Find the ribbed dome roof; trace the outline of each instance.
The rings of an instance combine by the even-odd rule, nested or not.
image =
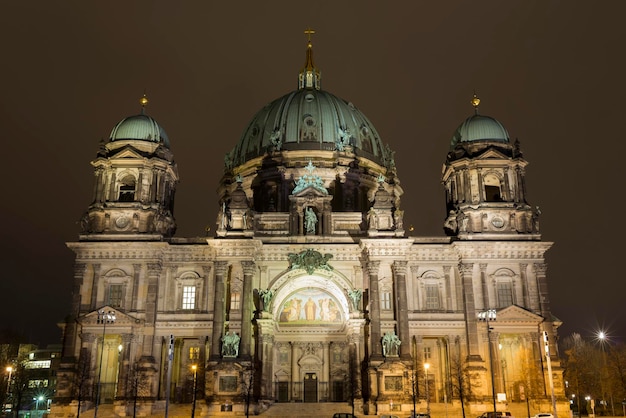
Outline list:
[[[353,147],[357,153],[383,160],[385,149],[379,135],[367,117],[352,104],[325,91],[312,88],[303,88],[285,95],[269,103],[254,116],[230,156],[234,165],[238,165],[253,158],[264,155],[269,149],[298,150],[336,150],[348,145]]]
[[[468,118],[458,127],[453,136],[451,142],[451,149],[460,143],[467,142],[476,142],[480,141],[509,143],[509,137],[508,133],[502,124],[494,118],[483,115],[475,114]]]
[[[160,125],[152,118],[144,114],[137,115],[128,117],[119,122],[113,129],[110,135],[110,141],[127,140],[139,140],[163,144],[166,148],[170,147],[169,139],[166,133]]]

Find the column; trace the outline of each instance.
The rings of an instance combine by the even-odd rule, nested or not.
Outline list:
[[[504,185],[501,186],[501,196],[504,201],[511,201],[512,199],[511,189],[510,185],[509,176],[510,175],[508,166],[504,169]]]
[[[206,311],[210,311],[212,306],[211,301],[208,295],[212,294],[212,286],[210,286],[211,282],[210,280],[211,266],[203,265],[202,268],[203,272],[202,283],[201,287],[202,291],[199,296],[198,306],[201,310]]]
[[[407,343],[410,337],[409,332],[407,296],[406,276],[407,266],[407,261],[401,261],[395,260],[392,266],[394,277],[396,300],[396,318],[398,326],[398,336],[401,342],[400,346],[399,355],[402,358],[410,358],[410,347]]]
[[[72,296],[72,308],[70,316],[66,322],[65,326],[62,357],[73,357],[76,355],[77,331],[77,324],[75,320],[78,316],[80,311],[80,290],[82,286],[86,269],[86,263],[74,263],[74,276]]]
[[[260,341],[261,345],[260,350],[261,354],[260,357],[262,364],[261,387],[261,398],[268,399],[272,399],[273,371],[274,336],[268,333],[265,333],[260,336]],[[272,329],[270,328],[259,331],[262,332],[270,331]]]
[[[244,274],[243,280],[242,303],[242,318],[240,346],[240,356],[246,359],[250,357],[251,337],[252,339],[251,326],[253,317],[252,313],[253,299],[253,284],[254,274],[256,270],[256,264],[252,261],[242,261],[243,272]]]
[[[528,265],[525,263],[520,263],[520,275],[522,290],[523,303],[525,308],[530,309],[534,309],[530,302],[529,292],[526,269]]]
[[[322,381],[323,383],[324,381],[326,385],[325,390],[322,386],[322,392],[320,398],[321,401],[329,401],[330,381],[330,342],[322,342],[323,358]]]
[[[220,341],[223,333],[225,313],[224,306],[225,288],[224,277],[228,267],[228,262],[224,261],[217,261],[214,263],[216,288],[215,290],[213,324],[211,355],[212,358],[219,358],[221,354],[220,347]]]
[[[480,203],[484,202],[485,198],[484,190],[485,188],[483,181],[482,174],[482,169],[478,167],[477,171],[477,175],[478,179],[477,184],[478,182],[478,197]]]
[[[162,267],[160,263],[147,263],[147,293],[145,311],[144,336],[143,349],[142,351],[144,356],[153,356],[153,351],[155,327],[157,312],[158,288],[158,281],[160,273]]]
[[[489,292],[488,285],[486,277],[486,272],[487,264],[481,263],[479,265],[480,273],[480,277],[483,296],[483,309],[489,309],[492,305],[489,300]]]
[[[297,361],[297,345],[295,342],[291,342],[291,374],[292,396],[292,401],[300,399],[299,396],[298,383],[300,382],[299,367]]]
[[[380,261],[367,261],[367,267],[369,275],[370,305],[370,327],[371,349],[371,359],[382,359],[382,347],[380,325],[380,301],[378,281],[378,276]]]
[[[479,350],[478,331],[477,325],[478,321],[476,312],[473,287],[473,263],[459,263],[459,270],[463,286],[464,306],[464,310],[466,321],[466,327],[468,346],[468,356],[472,357],[476,356],[480,358]]]
[[[131,310],[135,312],[138,308],[137,304],[138,298],[139,283],[140,281],[141,264],[133,264],[133,272],[132,293]]]
[[[90,308],[95,310],[98,306],[98,299],[97,301],[99,282],[100,268],[101,264],[97,263],[92,264],[93,276],[91,290],[91,295]]]

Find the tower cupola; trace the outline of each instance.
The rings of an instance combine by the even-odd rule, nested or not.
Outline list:
[[[460,239],[503,239],[503,234],[509,239],[540,239],[538,218],[539,210],[527,204],[524,178],[527,162],[523,159],[518,140],[511,144],[508,132],[500,122],[494,118],[479,114],[478,109],[480,100],[475,94],[471,102],[474,108],[474,113],[458,126],[452,138],[450,148],[443,170],[442,178],[446,193],[447,217],[444,224],[445,232]]]
[[[102,142],[96,159],[91,162],[95,172],[94,199],[81,220],[81,239],[88,240],[153,240],[159,240],[173,235],[176,229],[173,213],[175,191],[179,178],[176,164],[170,148],[169,138],[161,126],[151,117],[145,114],[145,107],[149,102],[144,94],[141,100],[141,114],[122,119],[112,130],[108,140]]]

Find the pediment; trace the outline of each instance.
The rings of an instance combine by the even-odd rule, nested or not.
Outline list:
[[[314,197],[312,198],[319,197],[328,197],[328,193],[324,188],[323,191],[318,187],[322,187],[324,186],[319,186],[317,187],[312,185],[310,185],[300,190],[296,193],[293,193],[292,196],[299,197],[305,197],[309,198]]]
[[[519,327],[530,328],[534,331],[537,331],[539,325],[544,321],[543,317],[517,305],[512,305],[497,311],[496,320],[491,323],[495,329],[499,329],[503,328],[512,327],[518,328]]]
[[[135,149],[129,146],[127,146],[122,149],[114,155],[111,156],[111,158],[120,159],[142,159],[145,157],[141,154]]]
[[[143,321],[109,306],[103,306],[101,308],[88,313],[78,318],[77,321],[84,327],[88,327],[92,326],[97,327],[103,327],[103,323],[99,319],[101,315],[100,312],[112,312],[115,317],[114,321],[106,323],[107,328],[110,328],[122,326],[132,326]]]
[[[473,159],[477,160],[494,159],[504,159],[508,160],[511,158],[498,150],[493,148],[490,148],[478,156],[477,156]]]

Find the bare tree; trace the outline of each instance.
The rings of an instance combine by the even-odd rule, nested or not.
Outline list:
[[[81,408],[84,401],[91,398],[92,395],[91,391],[92,387],[91,383],[92,377],[91,363],[87,350],[84,350],[78,361],[76,367],[76,371],[73,380],[73,390],[77,400],[78,405],[77,408],[77,418],[80,418]]]
[[[451,356],[450,363],[450,384],[452,391],[452,397],[458,397],[461,405],[462,413],[463,418],[465,418],[465,403],[471,399],[472,395],[471,381],[467,367],[467,362],[462,357],[461,350],[457,349],[455,356]]]

